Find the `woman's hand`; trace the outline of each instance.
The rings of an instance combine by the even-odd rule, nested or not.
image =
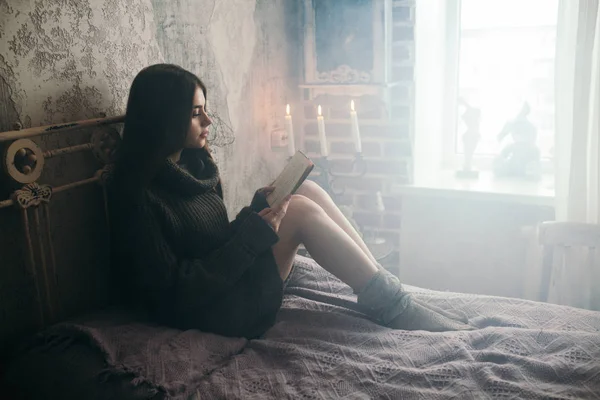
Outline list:
[[[271,186],[267,186],[257,190],[256,193],[265,196],[265,198],[271,193],[274,191],[275,187]]]
[[[268,186],[257,190],[254,195],[251,202],[250,207],[254,212],[258,213],[264,209],[269,207],[269,204],[267,200],[268,195],[273,192],[274,188],[270,186]]]
[[[291,199],[291,195],[289,195],[274,208],[265,208],[257,214],[264,219],[272,228],[277,234],[281,223],[286,213]]]

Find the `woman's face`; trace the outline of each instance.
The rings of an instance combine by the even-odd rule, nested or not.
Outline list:
[[[192,118],[189,130],[186,138],[185,145],[186,148],[201,148],[205,146],[208,134],[208,127],[213,123],[205,111],[205,105],[206,101],[202,89],[197,86],[193,100],[193,108],[191,118]]]

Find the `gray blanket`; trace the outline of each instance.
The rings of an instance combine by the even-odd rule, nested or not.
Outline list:
[[[105,373],[129,378],[136,383],[143,383],[169,398],[236,399],[479,399],[485,398],[564,399],[600,399],[600,313],[515,299],[437,292],[411,288],[420,299],[447,310],[455,309],[466,313],[479,330],[468,332],[431,333],[393,330],[377,325],[356,310],[354,296],[349,288],[309,259],[298,257],[276,325],[260,340],[229,339],[196,331],[180,331],[139,323],[114,315],[59,325],[52,329],[56,335],[83,335],[103,351],[109,366]]]

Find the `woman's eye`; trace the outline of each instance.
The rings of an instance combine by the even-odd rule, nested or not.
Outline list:
[[[197,111],[191,115],[193,116],[191,117],[198,117],[202,116],[203,112],[205,112],[205,109],[203,108],[196,108]]]

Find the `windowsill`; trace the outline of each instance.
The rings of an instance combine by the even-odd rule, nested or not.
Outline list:
[[[471,179],[457,178],[454,170],[445,170],[433,177],[419,181],[411,185],[394,185],[391,193],[403,195],[432,196],[455,198],[462,198],[488,200],[526,204],[548,206],[552,207],[554,203],[554,180],[552,175],[544,175],[540,181],[530,181],[511,178],[495,178],[491,171],[480,171],[479,179]]]

